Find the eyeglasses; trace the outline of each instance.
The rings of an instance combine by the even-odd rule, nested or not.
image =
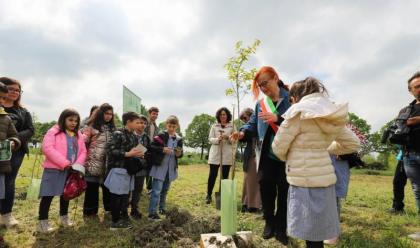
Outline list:
[[[21,94],[23,93],[23,91],[19,89],[13,88],[8,88],[8,91],[15,92]]]

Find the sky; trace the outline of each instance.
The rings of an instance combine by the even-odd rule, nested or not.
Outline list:
[[[225,96],[225,91],[230,85],[224,65],[230,56],[234,56],[234,46],[237,41],[243,41],[244,45],[250,45],[256,38],[262,41],[256,52],[244,66],[249,69],[269,65],[275,68],[284,82],[291,84],[308,76],[317,77],[325,84],[335,102],[349,102],[350,111],[365,119],[375,131],[394,117],[402,107],[413,100],[407,89],[407,79],[416,71],[420,70],[420,21],[418,17],[420,1],[261,1],[233,0],[229,1],[173,0],[136,1],[88,0],[60,0],[14,1],[0,0],[0,76],[8,76],[19,80],[23,88],[22,103],[41,121],[56,120],[63,109],[70,107],[77,109],[83,118],[87,116],[91,106],[107,102],[114,106],[115,112],[122,114],[122,85],[125,85],[142,98],[142,102],[146,107],[157,106],[160,110],[159,122],[173,114],[180,118],[181,128],[185,129],[195,115],[203,113],[214,115],[217,109],[223,106],[231,108],[235,98]],[[255,102],[249,94],[241,103],[241,108],[254,106]]]

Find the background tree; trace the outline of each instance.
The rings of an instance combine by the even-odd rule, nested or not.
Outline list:
[[[51,127],[57,123],[56,121],[51,121],[42,123],[38,121],[33,123],[34,127],[34,134],[31,140],[34,143],[42,142],[43,138],[46,133]]]
[[[187,146],[193,148],[201,148],[201,154],[200,158],[203,159],[204,150],[209,150],[210,145],[208,139],[210,129],[212,124],[216,123],[216,118],[207,114],[195,115],[191,123],[190,123],[185,131],[186,135],[185,140]]]
[[[227,96],[231,96],[235,97],[237,109],[236,116],[238,116],[240,111],[240,103],[245,95],[249,93],[251,87],[251,83],[257,70],[256,68],[252,68],[248,70],[245,70],[244,63],[248,61],[251,55],[256,53],[256,48],[260,45],[261,41],[256,39],[252,45],[246,47],[242,47],[242,41],[238,41],[235,45],[235,56],[229,58],[227,63],[224,66],[227,72],[229,81],[231,82],[231,88],[226,89],[225,93]]]

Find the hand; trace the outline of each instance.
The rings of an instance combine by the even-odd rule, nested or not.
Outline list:
[[[238,141],[239,136],[239,132],[235,132],[231,134],[229,138],[229,139],[231,143],[236,143],[234,142]]]
[[[278,120],[277,115],[272,113],[267,113],[269,112],[263,113],[262,112],[258,114],[258,118],[262,119],[265,122],[277,122]]]
[[[416,117],[412,117],[407,120],[407,124],[408,126],[412,126],[418,124],[420,124],[420,116],[414,116]]]
[[[16,146],[15,141],[11,141],[10,143],[12,151],[13,150],[14,150]]]
[[[182,154],[182,149],[178,147],[174,149],[176,150],[175,151],[176,157],[180,157]]]
[[[163,153],[168,154],[166,155],[170,155],[173,151],[173,149],[169,147],[164,147],[163,149]]]
[[[126,153],[126,157],[141,157],[143,153],[137,148],[133,147],[135,148],[133,148],[128,152]]]

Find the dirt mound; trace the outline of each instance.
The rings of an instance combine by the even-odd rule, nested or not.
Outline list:
[[[165,220],[159,222],[149,223],[137,231],[137,234],[134,239],[134,244],[136,247],[153,248],[167,248],[176,247],[195,248],[200,240],[200,235],[204,233],[216,233],[220,232],[220,216],[204,217],[195,217],[185,210],[180,210],[177,208],[171,208],[168,212]],[[233,240],[229,240],[229,242],[225,244],[216,244],[220,247],[228,247],[229,244],[235,242],[238,248],[249,248],[240,237],[234,236]]]

